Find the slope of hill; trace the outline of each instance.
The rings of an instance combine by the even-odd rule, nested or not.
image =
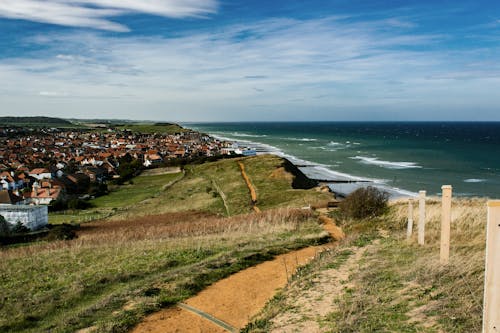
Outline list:
[[[111,332],[124,332],[131,328],[146,314],[185,299],[221,278],[285,252],[326,241],[327,235],[311,212],[293,208],[327,199],[330,195],[313,190],[294,190],[291,185],[293,176],[284,171],[281,159],[272,155],[243,159],[265,211],[260,214],[252,213],[250,196],[236,160],[227,160],[190,167],[183,179],[180,175],[146,175],[136,178],[134,182],[116,190],[109,197],[96,199],[96,207],[82,214],[95,214],[94,210],[111,215],[113,219],[99,220],[82,224],[75,240],[32,244],[21,247],[2,249],[0,253],[0,271],[2,283],[2,297],[0,301],[0,332],[72,332],[90,327],[98,331]],[[225,196],[228,213],[222,199],[222,192]]]
[[[36,116],[38,117],[0,117],[0,124],[11,126],[23,126],[44,127],[76,127],[76,125],[69,121],[64,119],[59,118]]]
[[[348,221],[343,226],[348,238],[334,251],[323,253],[320,258],[298,272],[286,289],[274,298],[246,330],[248,332],[281,332],[302,331],[306,328],[311,332],[481,332],[484,271],[486,208],[486,199],[456,199],[453,203],[453,218],[450,265],[442,266],[439,261],[440,221],[441,205],[439,200],[428,200],[427,207],[426,246],[418,246],[415,235],[410,241],[405,240],[407,204],[400,202],[393,205],[389,214],[379,219],[370,221]]]

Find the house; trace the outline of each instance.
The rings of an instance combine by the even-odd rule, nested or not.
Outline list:
[[[149,167],[149,166],[161,164],[163,161],[162,157],[156,153],[152,154],[149,154],[145,155],[144,160],[145,160],[143,164],[145,167]]]
[[[44,227],[48,224],[48,206],[38,206],[16,205],[8,205],[0,204],[0,213],[10,225],[14,226],[19,222],[23,225],[31,230],[35,230],[40,229]]]
[[[37,205],[49,205],[53,201],[63,198],[63,192],[60,186],[52,186],[48,188],[42,188],[36,183],[35,183],[31,192],[25,195],[26,200],[24,202]]]
[[[39,180],[46,179],[51,179],[52,177],[52,175],[48,169],[44,168],[38,168],[34,169],[29,172],[29,176],[30,176]]]
[[[75,173],[73,174],[67,175],[67,179],[73,184],[72,188],[74,189],[74,193],[82,193],[87,191],[91,181],[90,176],[87,175],[83,173]]]

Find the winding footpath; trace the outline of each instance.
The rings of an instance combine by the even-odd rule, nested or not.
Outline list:
[[[324,250],[325,246],[319,246],[306,248],[276,257],[275,259],[241,271],[215,283],[197,295],[189,299],[183,304],[155,313],[148,317],[132,331],[136,333],[155,332],[153,333],[188,332],[227,332],[238,331],[246,325],[253,316],[257,314],[276,293],[278,289],[284,287],[290,277],[298,267],[305,264],[311,260],[320,252]],[[215,323],[213,318],[228,326],[225,328],[219,324]]]
[[[184,332],[214,333],[237,332],[247,324],[265,305],[277,292],[281,288],[285,287],[290,277],[294,274],[298,267],[305,265],[326,249],[336,246],[332,243],[327,245],[310,247],[278,256],[273,260],[262,263],[234,274],[213,284],[195,296],[176,306],[153,314],[149,316],[132,331],[136,333],[161,333]],[[331,219],[319,217],[325,229],[331,233],[333,239],[339,239],[339,229]]]

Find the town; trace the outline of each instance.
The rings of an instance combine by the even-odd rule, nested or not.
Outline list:
[[[214,159],[219,157],[256,154],[253,150],[240,148],[234,143],[216,139],[208,135],[179,127],[175,133],[143,133],[132,129],[103,126],[96,128],[83,128],[69,129],[55,128],[0,127],[0,204],[6,209],[5,205],[50,205],[51,209],[79,208],[84,199],[106,194],[108,182],[123,183],[138,174],[142,169],[168,165],[176,165],[209,158]],[[162,124],[158,124],[159,130]]]

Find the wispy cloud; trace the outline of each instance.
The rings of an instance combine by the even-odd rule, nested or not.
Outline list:
[[[200,17],[215,13],[217,9],[217,0],[102,0],[1,0],[0,5],[0,17],[15,19],[20,19],[73,27],[83,27],[121,32],[125,32],[129,30],[125,25],[111,21],[109,18],[130,13],[143,13],[173,18]]]
[[[2,102],[26,110],[71,110],[75,116],[91,117],[100,116],[181,120],[229,120],[278,119],[288,111],[306,115],[307,119],[336,119],[335,110],[386,110],[424,110],[422,116],[430,115],[443,105],[462,107],[499,105],[500,99],[496,93],[500,86],[500,79],[490,73],[498,73],[500,66],[477,59],[485,52],[452,52],[440,49],[439,44],[446,36],[414,33],[409,25],[403,24],[401,29],[388,29],[384,20],[357,22],[336,18],[306,20],[272,19],[169,37],[109,37],[98,33],[58,34],[45,35],[25,41],[49,49],[50,57],[24,59],[19,58],[0,61],[0,79],[15,88],[3,88]],[[489,55],[500,54],[500,50],[490,50]]]

